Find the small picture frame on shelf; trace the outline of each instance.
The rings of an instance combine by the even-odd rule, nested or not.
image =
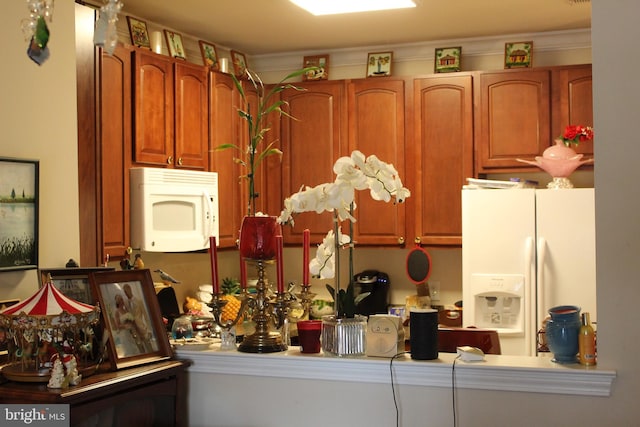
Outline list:
[[[303,68],[312,67],[318,67],[318,69],[309,71],[303,75],[303,81],[327,80],[329,71],[329,55],[316,55],[314,56],[305,56],[303,60]]]
[[[445,48],[435,48],[434,69],[434,73],[440,73],[457,72],[461,71],[461,47],[449,47]]]
[[[89,280],[89,275],[94,272],[113,271],[114,267],[91,267],[87,268],[65,268],[53,269],[43,268],[39,269],[40,287],[44,286],[50,274],[54,287],[67,297],[86,304],[95,305],[96,300],[91,291],[91,286]]]
[[[199,39],[199,44],[203,60],[203,64],[211,69],[216,70],[220,70],[219,63],[219,59],[215,45],[209,43]]]
[[[366,77],[374,77],[391,76],[391,72],[393,52],[376,52],[374,53],[369,53],[367,63],[367,72]]]
[[[186,59],[186,56],[184,48],[181,34],[165,29],[164,32],[169,52],[169,56],[174,57],[172,58]]]
[[[527,41],[525,42],[521,42],[505,43],[505,69],[518,68],[528,68],[532,67],[533,41]]]
[[[242,77],[245,73],[246,68],[247,70],[247,61],[245,55],[242,53],[231,49],[230,54],[234,72],[237,77]]]
[[[128,26],[131,39],[131,43],[135,46],[140,47],[151,49],[149,33],[148,31],[146,22],[136,18],[127,15]]]
[[[148,269],[99,272],[90,274],[91,290],[96,297],[101,309],[102,322],[107,340],[110,359],[113,367],[117,370],[167,359],[172,356],[172,352],[150,272]]]

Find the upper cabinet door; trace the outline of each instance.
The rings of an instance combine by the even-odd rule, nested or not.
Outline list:
[[[462,245],[461,204],[460,192],[468,177],[473,177],[473,95],[471,75],[447,75],[414,80],[413,110],[414,140],[407,148],[407,169],[410,173],[407,182],[412,193],[407,203],[414,217],[415,237],[424,245]]]
[[[552,70],[553,96],[552,134],[554,138],[562,134],[567,125],[576,125],[593,126],[592,68],[590,64],[570,66]],[[571,146],[575,151],[589,156],[593,155],[594,140],[582,142],[577,146]]]
[[[239,144],[238,127],[237,99],[238,95],[231,76],[216,72],[210,72],[209,97],[211,151],[210,157],[211,171],[218,172],[219,220],[219,244],[220,248],[236,247],[242,217],[245,213],[244,207],[241,203],[241,187],[246,181],[239,181],[240,167],[234,160],[240,154],[232,149],[218,150],[214,149],[223,144]]]
[[[319,81],[295,84],[300,87],[304,87],[305,91],[287,90],[282,93],[282,99],[288,103],[288,112],[294,119],[284,117],[281,124],[281,135],[283,156],[282,163],[282,197],[285,198],[299,191],[302,186],[313,186],[334,181],[333,165],[340,156],[345,154],[342,147],[346,139],[345,81]],[[287,243],[301,243],[303,230],[307,228],[311,231],[312,242],[321,242],[332,226],[331,213],[306,212],[294,215],[295,227],[283,227]],[[281,200],[280,210],[284,207]]]
[[[208,170],[208,153],[209,149],[208,136],[207,76],[209,71],[202,66],[178,62],[175,66],[175,88],[175,134],[174,167],[201,170]]]
[[[517,161],[516,158],[531,159],[540,154],[552,143],[550,128],[550,70],[518,70],[512,71],[479,73],[479,121],[476,133],[478,152],[476,173],[490,173],[496,169],[523,168],[528,166]]]
[[[169,58],[149,52],[136,49],[134,59],[135,74],[134,89],[134,98],[135,118],[134,161],[152,165],[173,165],[173,119],[174,115],[173,88],[173,64]]]
[[[366,156],[375,155],[381,160],[394,165],[403,180],[406,179],[404,155],[405,145],[405,115],[404,80],[393,80],[382,77],[350,81],[348,85],[349,151],[359,150]],[[357,208],[354,215],[356,218],[354,239],[358,245],[372,244],[387,245],[397,245],[405,243],[405,204],[387,203],[373,200],[368,191],[359,191],[356,195]]]

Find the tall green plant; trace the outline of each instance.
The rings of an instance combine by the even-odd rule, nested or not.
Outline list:
[[[239,177],[248,180],[248,192],[249,196],[247,210],[247,215],[256,215],[256,198],[260,195],[256,193],[255,178],[257,169],[266,157],[276,154],[282,156],[282,151],[275,146],[277,139],[265,143],[266,135],[270,130],[267,120],[270,114],[274,113],[294,119],[285,109],[289,104],[276,95],[289,88],[300,92],[305,89],[286,82],[316,69],[318,67],[307,67],[293,72],[289,74],[279,82],[267,90],[263,82],[256,73],[246,69],[243,75],[256,91],[258,104],[253,114],[242,83],[236,76],[232,74],[235,86],[240,95],[242,105],[238,110],[239,116],[247,122],[248,134],[248,145],[246,149],[233,143],[220,144],[216,149],[221,150],[233,148],[240,154],[233,160],[247,169],[247,173]],[[261,150],[260,147],[264,142],[264,146]]]

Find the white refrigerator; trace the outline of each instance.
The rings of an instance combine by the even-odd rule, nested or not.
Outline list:
[[[592,188],[570,189],[500,189],[470,188],[466,185],[462,192],[462,241],[463,325],[498,330],[503,355],[537,355],[537,333],[548,314],[549,308],[560,305],[578,305],[583,312],[589,312],[593,322],[597,322],[595,268],[595,225],[594,192]]]

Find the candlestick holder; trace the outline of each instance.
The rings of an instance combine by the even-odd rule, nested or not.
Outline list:
[[[302,291],[294,295],[300,300],[303,309],[303,313],[300,319],[304,319],[305,317],[309,317],[311,313],[311,306],[312,302],[316,295],[316,294],[310,291],[311,284],[301,284]]]
[[[245,314],[247,309],[252,309],[252,319],[255,324],[255,332],[245,337],[238,347],[238,351],[254,353],[268,353],[288,350],[288,346],[283,339],[282,334],[271,330],[272,325],[277,329],[283,328],[290,302],[286,292],[276,292],[274,297],[270,298],[267,294],[267,287],[265,279],[266,268],[265,264],[274,262],[266,260],[255,260],[257,268],[258,277],[255,294],[249,294],[245,288],[240,296],[241,304],[238,314],[233,321],[222,322],[220,317],[226,301],[221,298],[223,294],[214,294],[212,301],[207,305],[211,306],[215,322],[222,330],[222,334],[229,332]]]

